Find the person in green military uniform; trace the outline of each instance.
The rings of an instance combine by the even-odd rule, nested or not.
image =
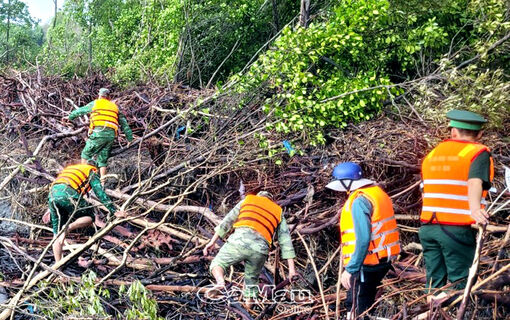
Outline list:
[[[252,305],[259,292],[258,284],[261,271],[268,256],[274,232],[278,232],[278,241],[281,251],[281,258],[287,260],[288,266],[288,278],[292,280],[296,274],[294,262],[295,253],[287,223],[280,207],[271,200],[272,196],[268,192],[262,191],[254,195],[247,195],[245,199],[241,201],[229,212],[215,229],[215,235],[203,250],[203,254],[207,256],[218,238],[223,238],[235,227],[234,233],[227,240],[211,263],[209,270],[216,280],[216,284],[213,289],[219,292],[225,288],[224,274],[230,266],[241,262],[245,263],[245,285],[244,296],[249,309]]]
[[[62,258],[62,249],[65,238],[70,231],[87,227],[93,224],[95,217],[93,207],[83,198],[91,189],[103,205],[107,208],[110,213],[120,217],[125,216],[125,212],[117,210],[103,188],[95,166],[88,164],[68,165],[56,178],[51,187],[48,198],[48,203],[49,209],[43,218],[43,222],[47,223],[51,221],[53,232],[56,238],[61,229],[71,220],[64,232],[60,234],[53,244],[53,251],[56,263]]]
[[[90,122],[89,137],[81,154],[82,162],[84,164],[96,157],[97,164],[100,170],[101,179],[106,175],[107,162],[110,154],[110,151],[117,135],[119,127],[126,136],[129,143],[133,140],[132,132],[124,115],[119,110],[118,106],[110,100],[110,93],[109,89],[101,88],[97,99],[84,106],[77,109],[70,113],[67,119],[71,121],[78,117],[90,114]]]
[[[481,116],[475,113],[463,110],[452,110],[445,115],[450,120],[449,125],[451,138],[442,142],[427,155],[422,164],[423,196],[423,205],[420,219],[422,224],[418,234],[422,245],[427,277],[427,288],[429,292],[438,293],[437,299],[446,295],[444,291],[434,290],[443,287],[450,281],[455,289],[463,289],[466,284],[469,268],[472,264],[476,247],[475,232],[470,226],[475,223],[482,224],[488,223],[489,216],[485,210],[485,196],[490,188],[494,173],[493,161],[488,147],[478,142],[482,135],[482,124],[487,121]]]

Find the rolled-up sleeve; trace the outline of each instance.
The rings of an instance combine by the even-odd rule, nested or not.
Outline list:
[[[289,229],[285,218],[282,213],[281,221],[278,227],[278,242],[280,246],[281,252],[281,259],[294,259],[296,256],[291,237]]]

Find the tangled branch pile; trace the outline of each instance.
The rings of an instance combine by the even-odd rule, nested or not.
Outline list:
[[[269,154],[260,144],[279,146],[284,141],[264,130],[269,117],[254,103],[242,108],[232,108],[228,96],[212,97],[212,92],[195,90],[177,85],[166,87],[150,84],[116,92],[117,101],[133,129],[136,139],[130,146],[121,135],[109,165],[109,172],[117,175],[106,183],[107,193],[133,216],[113,221],[102,210],[93,196],[88,200],[97,206],[96,225],[101,228],[90,239],[78,234],[71,236],[72,243],[86,243],[85,247],[74,244],[66,245],[71,251],[61,265],[66,265],[61,272],[48,268],[54,261],[46,249],[52,238],[49,228],[41,225],[40,218],[46,209],[48,185],[67,161],[78,161],[86,136],[86,121],[80,120],[73,129],[61,121],[74,108],[93,100],[98,89],[111,84],[98,74],[82,79],[63,80],[38,74],[17,73],[0,77],[0,135],[1,183],[2,199],[13,211],[0,217],[3,227],[13,222],[12,215],[17,214],[16,223],[26,227],[1,238],[0,263],[1,286],[7,287],[19,318],[28,313],[60,317],[69,312],[83,312],[92,299],[69,301],[60,282],[69,282],[85,288],[86,280],[77,276],[92,269],[99,279],[89,278],[93,288],[108,288],[109,296],[99,294],[96,310],[118,317],[139,299],[127,298],[121,287],[139,281],[152,291],[158,303],[158,314],[167,318],[222,318],[226,315],[245,319],[326,318],[334,316],[336,299],[344,300],[344,292],[336,289],[339,268],[337,223],[338,211],[345,198],[325,189],[334,163],[347,160],[361,163],[367,176],[381,183],[393,198],[405,249],[380,291],[375,312],[384,317],[406,319],[429,309],[423,294],[424,278],[423,259],[416,244],[417,218],[420,206],[419,165],[426,153],[444,134],[417,118],[414,110],[386,111],[386,115],[371,121],[330,132],[326,146],[294,153],[285,151]],[[285,300],[264,304],[249,312],[236,302],[206,303],[203,298],[204,288],[211,280],[207,270],[211,257],[202,257],[201,249],[212,234],[212,229],[240,198],[240,184],[249,192],[262,187],[273,193],[285,210],[298,256],[297,265],[303,277],[291,286],[311,291],[311,299],[297,308]],[[495,218],[483,251],[481,281],[474,287],[468,313],[483,318],[502,318],[509,315],[510,297],[507,287],[510,283],[507,221],[500,215]],[[284,265],[279,263],[277,250],[272,250],[261,279],[262,283],[280,288],[286,285]],[[502,138],[507,132],[487,133],[485,142],[491,147],[497,164],[509,160],[510,149]],[[228,277],[232,286],[242,286],[242,273],[237,269]],[[434,308],[433,317],[450,318],[455,309]],[[498,180],[495,185],[501,190],[502,182]]]

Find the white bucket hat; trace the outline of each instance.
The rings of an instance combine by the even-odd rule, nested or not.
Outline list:
[[[353,191],[367,185],[374,184],[374,181],[368,179],[350,180],[346,179],[344,180],[336,180],[332,181],[326,185],[326,188],[328,188],[335,191],[345,192],[349,191]],[[349,183],[349,181],[352,181],[350,188],[350,190],[347,190],[346,187]],[[342,181],[344,182],[342,185]]]

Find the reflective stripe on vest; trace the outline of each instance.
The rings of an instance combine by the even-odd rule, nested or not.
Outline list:
[[[490,152],[486,146],[481,144],[463,141],[451,140],[446,140],[441,143],[427,155],[422,164],[423,194],[423,204],[420,220],[425,223],[436,223],[454,225],[469,225],[475,223],[471,216],[468,197],[468,180],[470,167],[473,160],[480,154],[485,151]],[[493,160],[491,156],[490,161],[490,181],[492,181],[494,174]],[[488,191],[483,191],[480,206],[483,208],[486,204],[485,197]]]
[[[71,165],[67,167],[60,173],[52,184],[52,186],[58,184],[65,184],[69,186],[75,190],[80,194],[85,194],[90,191],[89,177],[91,172],[97,172],[96,167],[86,164],[79,164],[75,165]]]
[[[347,265],[356,249],[356,238],[352,213],[352,203],[358,196],[363,195],[369,200],[373,208],[371,223],[371,237],[368,252],[363,263],[365,265],[374,265],[379,264],[381,258],[386,258],[390,259],[397,256],[400,252],[399,233],[394,215],[393,205],[388,195],[377,185],[372,187],[362,188],[355,191],[348,198],[342,209],[340,220],[341,235],[342,255],[344,265]]]
[[[117,135],[119,124],[118,115],[119,111],[116,104],[104,98],[101,98],[96,100],[95,99],[90,119],[90,129],[92,130],[96,127],[108,127],[114,129]]]
[[[281,220],[282,208],[274,202],[269,199],[268,198],[254,195],[247,195],[244,201],[242,202],[240,212],[237,220],[233,226],[234,228],[243,227],[247,227],[253,229],[261,234],[269,244],[271,244],[273,235]]]

